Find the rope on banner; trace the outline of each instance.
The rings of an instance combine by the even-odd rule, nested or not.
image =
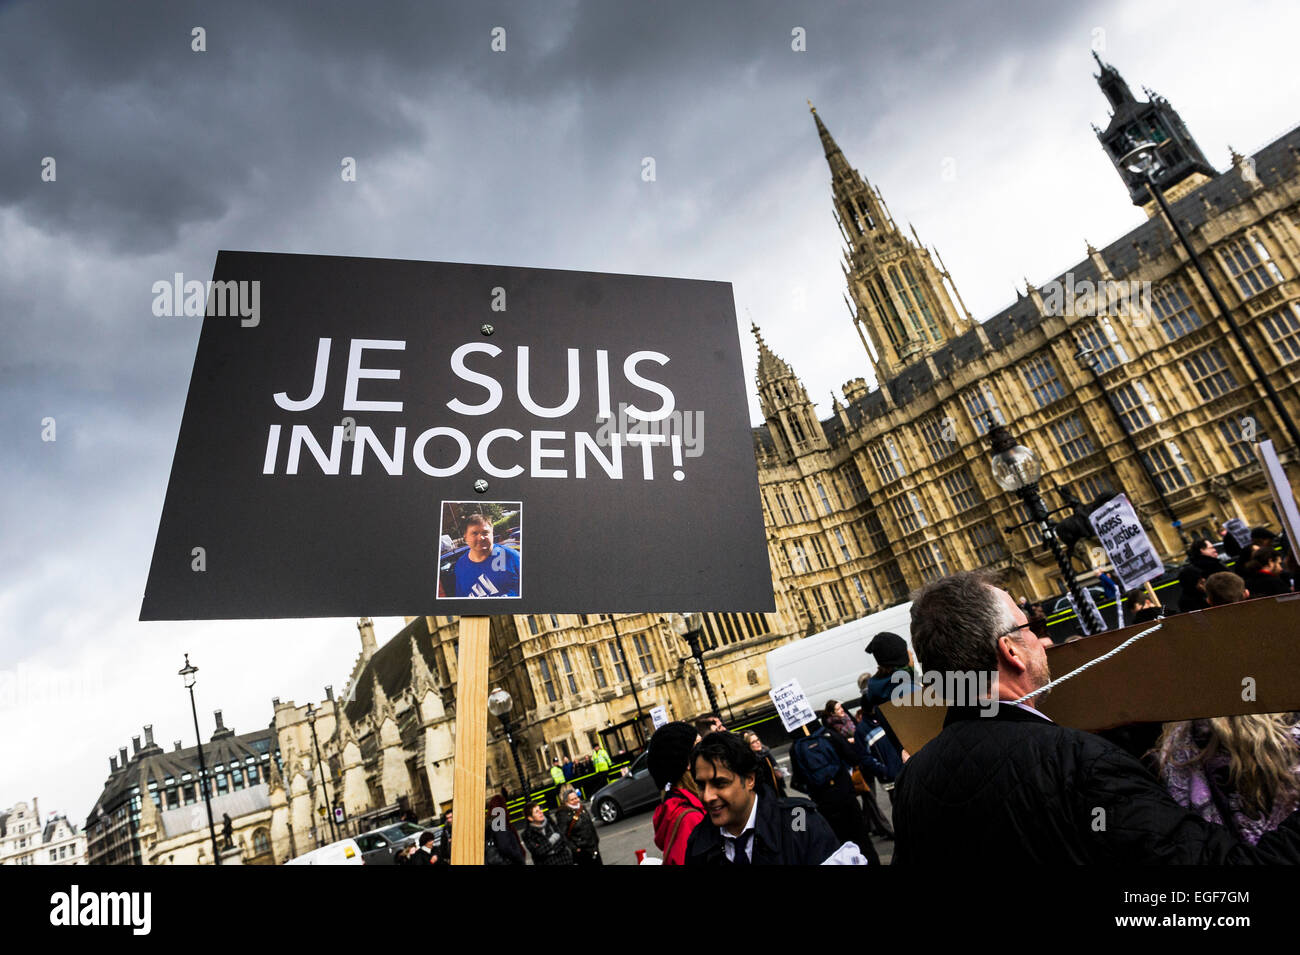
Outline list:
[[[1114,656],[1135,643],[1139,640],[1160,629],[1163,625],[1163,617],[1160,622],[1127,639],[1107,653],[1085,663],[1074,670],[1023,696],[1012,702],[1017,703],[1023,703],[1036,696],[1046,692],[1064,682],[1080,674],[1089,668]]]

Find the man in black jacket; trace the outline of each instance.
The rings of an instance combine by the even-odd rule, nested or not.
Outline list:
[[[692,830],[686,846],[684,865],[819,865],[838,850],[841,844],[814,805],[806,800],[777,798],[768,791],[756,792],[757,756],[739,736],[725,731],[710,733],[697,744],[690,758],[691,772],[709,816]]]
[[[1045,651],[1026,629],[1027,619],[1009,595],[980,573],[961,573],[932,582],[916,594],[911,611],[913,644],[924,668],[950,674],[997,670],[999,704],[989,718],[973,707],[950,707],[942,732],[911,757],[898,779],[894,815],[896,838],[894,864],[929,865],[984,859],[998,866],[1053,863],[1155,864],[1300,863],[1300,813],[1293,814],[1253,847],[1177,804],[1139,762],[1099,736],[1059,726],[1035,709],[1042,695],[1024,703],[1014,702],[1050,682]]]

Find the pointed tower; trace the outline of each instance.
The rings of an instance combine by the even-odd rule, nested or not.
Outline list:
[[[878,382],[894,376],[907,365],[940,347],[943,343],[972,327],[964,309],[956,308],[944,282],[947,274],[937,266],[914,232],[910,239],[894,222],[881,194],[850,166],[811,103],[810,107],[831,173],[835,216],[846,244],[843,267],[848,285],[850,312],[870,358]]]
[[[805,389],[789,365],[769,350],[756,324],[750,327],[755,337],[759,353],[756,380],[762,411],[778,454],[785,460],[791,460],[803,454],[828,448],[827,440]]]
[[[1143,87],[1147,101],[1137,100],[1118,70],[1102,61],[1094,50],[1093,56],[1101,70],[1095,77],[1111,108],[1111,119],[1104,131],[1094,126],[1094,131],[1127,188],[1134,204],[1145,208],[1150,216],[1155,214],[1155,205],[1141,176],[1128,170],[1120,160],[1141,141],[1156,143],[1161,164],[1155,179],[1173,201],[1217,175],[1177,112],[1163,97]]]

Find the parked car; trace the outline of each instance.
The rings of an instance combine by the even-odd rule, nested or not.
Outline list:
[[[621,777],[593,794],[590,801],[595,818],[606,824],[612,823],[628,814],[651,807],[659,802],[660,792],[648,770],[648,753],[642,753],[631,765],[628,775]]]
[[[366,864],[363,854],[356,840],[349,837],[300,855],[289,861],[286,865],[362,865]]]
[[[359,834],[355,839],[363,854],[365,865],[385,865],[394,864],[394,857],[397,852],[413,845],[420,834],[424,829],[415,823],[404,822]]]

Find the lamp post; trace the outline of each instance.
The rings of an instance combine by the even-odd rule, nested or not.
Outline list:
[[[992,450],[991,466],[994,479],[1003,490],[1016,493],[1026,505],[1031,522],[1038,526],[1043,538],[1049,543],[1075,605],[1078,617],[1086,634],[1100,633],[1106,629],[1104,622],[1091,603],[1086,601],[1078,585],[1071,563],[1056,533],[1056,527],[1038,489],[1038,482],[1041,476],[1041,466],[1031,450],[1016,443],[1005,426],[991,423],[990,434]]]
[[[687,642],[691,655],[697,663],[712,713],[720,716],[720,711],[712,684],[709,679],[704,661],[702,641],[703,633],[703,615],[699,613],[683,614],[679,613],[672,616],[671,625],[675,633]]]
[[[616,644],[625,672],[630,684],[636,710],[636,728],[638,745],[645,745],[643,726],[644,719],[637,689],[637,682],[633,677],[631,665],[626,656],[620,632],[614,614],[610,613],[609,617],[613,630]]]
[[[518,746],[512,732],[513,727],[508,715],[513,705],[513,700],[510,694],[502,688],[498,687],[492,690],[488,697],[488,706],[489,712],[500,720],[510,748],[523,795],[526,801],[528,794],[528,783],[523,770],[518,752]]]
[[[215,827],[208,788],[206,781],[207,774],[197,717],[194,690],[198,668],[191,665],[186,652],[185,657],[185,666],[177,673],[182,677],[184,685],[189,691],[191,700],[192,712],[198,747],[198,755],[200,766],[199,785],[203,794],[208,820],[215,865],[221,865],[220,853],[215,833]]]
[[[1135,144],[1120,160],[1130,171],[1143,177],[1148,190],[1158,204],[1201,279],[1209,291],[1220,314],[1245,357],[1256,379],[1263,387],[1275,414],[1287,432],[1294,448],[1300,451],[1300,434],[1252,349],[1247,342],[1240,327],[1217,287],[1210,278],[1200,257],[1193,247],[1185,231],[1173,215],[1162,189],[1155,179],[1161,165],[1156,144],[1147,141]]]
[[[1125,425],[1123,417],[1114,400],[1102,382],[1099,356],[1092,348],[1082,343],[1076,357],[1083,366],[1090,372],[1094,382],[1105,399],[1118,428],[1123,435],[1130,450],[1149,481],[1163,510],[1167,515],[1181,542],[1186,543],[1181,531],[1181,522],[1176,516],[1163,491],[1162,486],[1139,449],[1134,436]]]
[[[310,727],[317,764],[318,773],[324,790],[326,809],[331,833],[332,841],[338,842],[338,835],[335,823],[332,803],[326,774],[324,770],[315,727],[317,712],[313,705],[309,702],[306,709],[306,714]]]

